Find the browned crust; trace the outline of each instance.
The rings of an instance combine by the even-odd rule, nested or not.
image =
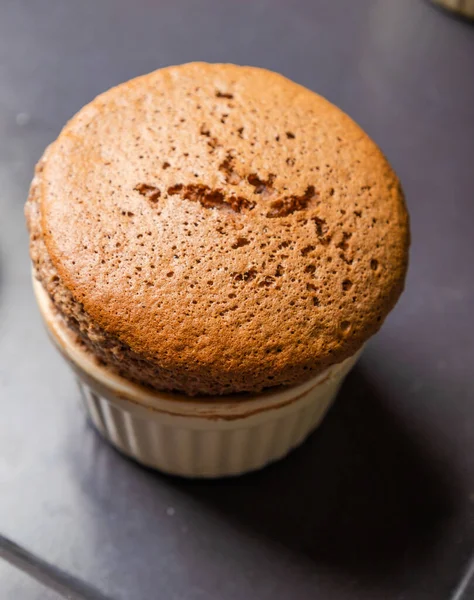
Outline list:
[[[352,355],[377,331],[403,289],[408,257],[409,233],[408,218],[399,181],[379,150],[354,122],[327,101],[278,75],[260,69],[200,63],[169,68],[141,77],[103,94],[76,115],[47,152],[30,195],[27,212],[31,235],[31,253],[38,276],[62,314],[92,352],[122,375],[160,390],[176,390],[191,394],[228,394],[299,382]]]
[[[86,347],[80,344],[80,340],[74,339],[74,334],[46,294],[48,301],[48,308],[40,299],[45,292],[41,285],[42,292],[36,294],[41,307],[41,312],[51,339],[64,357],[80,377],[85,382],[98,393],[113,402],[117,399],[145,407],[149,410],[172,416],[183,416],[183,410],[175,410],[160,408],[140,401],[140,393],[117,391],[112,385],[105,385],[97,375],[97,371],[103,369],[107,377],[107,368],[101,365],[90,368],[84,366],[84,362],[75,360],[75,354],[71,355],[71,348],[80,353],[84,352],[84,358],[92,358]],[[239,410],[233,413],[229,405],[229,397],[215,397],[200,398],[201,404],[199,412],[192,416],[212,420],[234,421],[248,418],[269,410],[279,409],[294,403],[311,394],[318,387],[326,383],[334,374],[329,370],[308,387],[294,396],[289,395],[286,399],[273,399],[272,404],[263,404],[257,400],[263,400],[265,396],[258,396],[232,395],[231,407],[239,406]],[[177,395],[172,399],[177,408],[183,403],[183,395]],[[202,411],[203,406],[210,406],[211,412]],[[243,413],[242,408],[247,409]]]

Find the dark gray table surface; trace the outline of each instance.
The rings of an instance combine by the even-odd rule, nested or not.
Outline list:
[[[24,570],[0,560],[0,599],[75,598],[214,600],[295,599],[434,600],[474,598],[471,556],[474,550],[474,274],[474,27],[418,0],[0,0],[0,532],[34,555],[19,564],[12,552],[0,544],[0,555]],[[32,296],[23,207],[34,165],[46,144],[55,138],[64,122],[94,95],[126,79],[162,66],[196,59],[254,64],[274,69],[327,96],[354,117],[381,146],[403,181],[412,218],[413,245],[406,292],[379,335],[373,339],[320,430],[288,459],[257,474],[218,482],[188,482],[155,474],[125,459],[104,443],[83,418],[73,377],[46,339]],[[70,593],[51,584],[56,577],[70,584]],[[37,574],[49,588],[24,574]]]

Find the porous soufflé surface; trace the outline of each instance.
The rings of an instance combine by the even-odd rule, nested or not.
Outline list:
[[[271,386],[297,383],[352,355],[380,326],[403,290],[409,241],[408,219],[399,181],[378,148],[349,117],[320,96],[276,74],[257,68],[197,63],[162,69],[107,91],[81,110],[68,124],[40,161],[26,208],[31,237],[31,253],[36,273],[63,318],[98,359],[128,378],[157,389],[209,395],[260,390]]]

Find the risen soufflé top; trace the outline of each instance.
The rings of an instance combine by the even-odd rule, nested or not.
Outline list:
[[[49,294],[60,316],[99,361],[128,378],[158,390],[210,395],[262,390],[268,387],[298,383],[351,356],[380,326],[402,292],[406,270],[409,236],[407,214],[399,181],[379,149],[347,115],[318,95],[274,73],[262,69],[229,65],[195,63],[159,70],[113,88],[87,105],[69,122],[38,164],[26,209],[35,274]]]

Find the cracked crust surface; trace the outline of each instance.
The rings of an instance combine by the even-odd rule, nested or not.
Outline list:
[[[227,394],[297,383],[354,354],[378,329],[402,292],[406,272],[409,240],[408,218],[399,181],[378,148],[348,116],[318,95],[274,73],[257,68],[195,63],[156,71],[111,89],[86,106],[68,123],[38,165],[26,209],[31,239],[31,254],[36,273],[60,313],[82,341],[101,361],[128,378],[159,390],[175,390],[191,394]]]

